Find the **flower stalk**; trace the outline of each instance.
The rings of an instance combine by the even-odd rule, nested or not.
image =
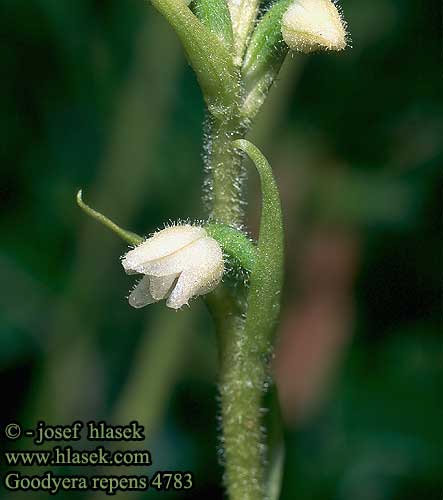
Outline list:
[[[207,174],[205,197],[208,203],[209,221],[203,227],[188,225],[163,230],[146,240],[120,227],[84,203],[79,191],[76,201],[84,211],[136,248],[127,253],[122,262],[126,272],[144,274],[143,279],[130,297],[130,304],[139,307],[165,298],[169,307],[180,308],[193,296],[204,295],[216,327],[219,347],[223,458],[225,467],[225,484],[230,500],[277,500],[280,488],[283,446],[279,447],[267,470],[267,452],[263,421],[263,396],[270,385],[269,362],[273,353],[273,336],[278,322],[283,281],[283,258],[284,234],[280,196],[271,167],[261,152],[245,138],[271,87],[289,50],[308,52],[319,50],[341,50],[345,45],[345,24],[332,0],[276,0],[264,15],[259,15],[260,0],[152,0],[151,4],[169,23],[179,38],[200,85],[208,110],[208,127],[205,145],[205,166]],[[262,204],[258,241],[256,246],[242,230],[244,225],[243,183],[245,176],[243,163],[245,155],[253,162],[260,177]],[[227,258],[248,274],[249,279],[235,287],[221,281]]]

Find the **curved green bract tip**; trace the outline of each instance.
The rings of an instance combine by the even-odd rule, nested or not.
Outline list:
[[[233,142],[234,146],[247,154],[257,168],[260,178],[262,197],[262,205],[259,235],[257,249],[257,259],[250,280],[250,288],[248,296],[248,304],[247,317],[245,325],[246,333],[254,336],[261,342],[264,349],[269,343],[279,315],[281,292],[283,281],[284,249],[284,237],[281,204],[278,188],[270,165],[259,149],[247,140],[241,139]]]
[[[76,196],[76,200],[79,207],[88,215],[103,225],[107,227],[125,241],[130,244],[135,245],[139,245],[143,241],[142,237],[132,232],[123,229],[116,224],[108,218],[102,214],[92,208],[85,203],[82,198],[82,190],[80,189]]]

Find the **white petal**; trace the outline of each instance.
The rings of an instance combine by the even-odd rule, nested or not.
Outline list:
[[[179,275],[174,273],[173,275],[161,277],[156,277],[152,276],[150,279],[150,292],[152,296],[155,300],[160,300],[164,299],[168,295],[172,288]]]
[[[150,292],[150,280],[148,276],[144,276],[137,285],[134,290],[130,294],[128,299],[131,306],[135,308],[140,308],[157,301],[158,300],[154,299]]]
[[[173,254],[182,248],[199,239],[207,235],[206,231],[202,227],[186,225],[175,226],[159,231],[156,234],[127,253],[122,260],[122,264],[126,272],[133,271],[143,273],[141,269],[144,263],[159,259]]]
[[[195,241],[181,248],[174,253],[162,258],[141,264],[137,269],[137,272],[154,276],[166,276],[180,273],[185,270],[196,268],[206,268],[210,273],[212,268],[216,268],[219,263],[223,261],[223,256],[219,244],[213,239],[206,236]]]
[[[189,302],[189,299],[197,294],[197,292],[200,287],[200,277],[198,272],[194,271],[184,271],[179,277],[176,285],[170,295],[166,303],[167,306],[174,309],[178,309]]]
[[[224,270],[224,264],[222,260],[217,266],[212,268],[209,273],[206,269],[204,283],[202,283],[200,288],[198,291],[198,295],[204,295],[211,292],[217,287],[221,280],[223,276]]]
[[[207,237],[193,244],[195,246],[198,242],[204,250],[199,253],[198,265],[190,266],[182,272],[176,284],[167,301],[166,306],[177,309],[188,303],[189,299],[195,296],[203,295],[213,290],[220,282],[222,278],[224,270],[223,256],[220,248],[217,242],[211,238]]]

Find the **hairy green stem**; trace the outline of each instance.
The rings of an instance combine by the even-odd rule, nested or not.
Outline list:
[[[208,144],[207,142],[208,158],[209,184],[207,193],[210,203],[211,218],[217,222],[241,228],[243,220],[242,195],[243,173],[242,156],[232,145],[232,140],[243,138],[247,128],[236,119],[228,116],[224,118],[210,118]]]
[[[261,500],[263,496],[263,454],[261,448],[263,441],[260,426],[261,391],[255,390],[256,381],[263,379],[263,363],[253,354],[253,345],[244,338],[244,304],[239,304],[234,291],[225,286],[214,293],[209,299],[210,310],[215,320],[218,340],[220,365],[219,384],[221,406],[223,459],[225,470],[224,480],[230,500]],[[209,159],[210,183],[211,215],[214,220],[232,227],[241,227],[243,219],[241,192],[242,173],[242,156],[232,144],[232,140],[241,137],[244,133],[234,121],[218,122],[214,120],[211,126]]]
[[[225,465],[225,478],[230,500],[262,500],[264,496],[264,439],[261,418],[261,412],[263,389],[263,383],[266,375],[264,363],[260,352],[257,348],[253,337],[244,336],[244,325],[237,316],[237,322],[232,322],[232,327],[225,332],[220,379],[220,390],[222,413],[224,461]]]
[[[220,287],[207,297],[207,302],[216,326],[220,367],[219,384],[221,407],[222,435],[221,439],[223,463],[225,470],[224,481],[230,500],[264,500],[264,442],[261,426],[261,401],[262,389],[256,390],[255,384],[264,378],[264,365],[254,352],[253,343],[244,337],[243,306],[233,294],[226,287]]]
[[[262,397],[267,374],[267,357],[270,352],[270,334],[278,314],[281,283],[281,215],[278,194],[269,166],[260,153],[243,140],[272,82],[274,74],[262,79],[263,67],[257,73],[253,70],[256,57],[252,53],[246,76],[240,71],[249,38],[254,26],[259,4],[258,0],[226,0],[200,0],[195,4],[197,17],[181,2],[173,0],[151,0],[152,4],[169,22],[181,40],[202,89],[210,117],[206,148],[206,164],[208,176],[206,196],[210,204],[210,220],[218,226],[225,225],[226,229],[207,227],[222,242],[226,253],[232,252],[251,274],[251,282],[246,302],[242,303],[242,292],[227,286],[219,287],[207,300],[217,327],[220,356],[220,386],[225,466],[225,481],[230,500],[263,500],[265,496],[265,445],[262,427]],[[243,212],[242,185],[244,180],[242,151],[246,152],[256,164],[261,180],[263,195],[262,222],[257,252],[230,229],[243,227]],[[276,224],[274,229],[270,215],[274,216]],[[247,95],[251,96],[246,104],[244,99]]]

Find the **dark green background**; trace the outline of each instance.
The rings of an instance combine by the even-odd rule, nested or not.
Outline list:
[[[200,299],[193,302],[191,310],[175,313],[158,304],[136,312],[124,300],[134,280],[125,276],[118,260],[126,246],[82,214],[73,201],[77,189],[83,187],[85,200],[134,232],[149,233],[170,220],[206,217],[200,199],[203,176],[201,149],[204,108],[197,85],[173,33],[147,2],[140,0],[2,0],[0,22],[1,175],[0,330],[1,424],[14,420],[30,426],[42,418],[53,424],[93,418],[118,423],[136,419],[145,424],[156,468],[189,469],[195,472],[197,486],[194,493],[173,498],[222,498],[221,473],[217,457],[216,350],[211,322]],[[311,358],[322,374],[320,388],[307,395],[316,403],[308,410],[300,396],[288,401],[287,449],[282,500],[434,500],[443,494],[442,419],[442,350],[439,295],[440,283],[437,222],[441,212],[442,116],[439,5],[419,0],[342,0],[352,39],[352,48],[343,53],[290,57],[252,134],[273,165],[282,191],[288,237],[284,325],[286,337],[301,335],[296,359],[302,359],[326,343],[323,356]],[[259,211],[259,195],[255,178],[250,182],[248,218],[253,234]],[[294,362],[283,372],[301,382],[311,376]],[[310,337],[310,322],[290,327],[311,310],[318,333]],[[335,322],[333,327],[317,305],[325,303]],[[24,439],[14,447],[30,448]]]

